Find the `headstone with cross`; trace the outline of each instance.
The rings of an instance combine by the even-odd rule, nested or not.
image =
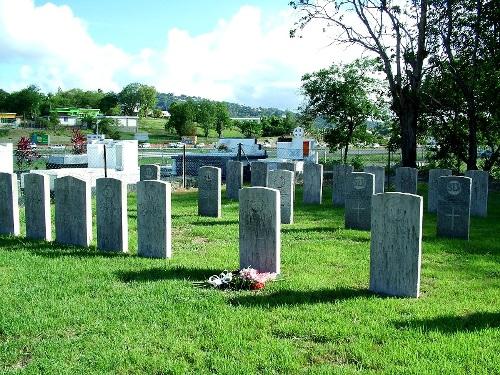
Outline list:
[[[207,166],[199,167],[198,174],[198,213],[200,216],[217,217],[215,218],[221,217],[221,169],[216,167]]]
[[[333,205],[338,206],[345,207],[345,200],[347,177],[354,171],[353,166],[347,165],[333,165],[333,174],[332,197]]]
[[[25,216],[26,226],[26,236],[27,238],[51,241],[52,239],[51,211],[50,198],[50,177],[47,175],[32,173],[24,175]]]
[[[234,200],[238,200],[239,195],[239,191],[243,185],[243,163],[238,161],[228,160],[226,168],[226,198]]]
[[[4,234],[11,235],[19,235],[20,233],[19,211],[18,200],[18,190],[17,175],[12,173],[0,172],[0,235]]]
[[[396,168],[395,185],[395,190],[398,192],[408,193],[412,194],[416,194],[417,192],[418,170],[415,168],[404,167]]]
[[[171,247],[171,184],[163,181],[139,181],[137,184],[137,228],[138,246],[137,251],[139,256],[154,258],[169,258],[172,256]]]
[[[428,188],[428,212],[437,213],[438,197],[438,181],[441,176],[452,176],[452,171],[448,169],[429,169]]]
[[[375,177],[372,173],[358,172],[353,172],[347,176],[345,204],[345,227],[351,229],[370,230],[371,224],[371,199],[374,194],[375,183],[374,182]]]
[[[251,185],[256,186],[267,187],[269,167],[269,163],[259,161],[251,162]]]
[[[82,246],[89,246],[92,239],[92,222],[91,199],[91,189],[89,181],[70,176],[64,176],[55,180],[55,223],[56,241],[63,244]]]
[[[308,204],[321,204],[322,202],[323,173],[323,165],[307,162],[304,163],[303,178],[303,203]]]
[[[469,239],[470,217],[472,179],[468,177],[454,176],[443,176],[438,178],[438,191],[439,195],[437,213],[437,235],[443,237]]]
[[[487,171],[475,170],[470,170],[465,172],[465,176],[472,178],[471,203],[471,216],[487,217],[488,193],[489,174]]]
[[[278,190],[280,192],[281,224],[289,224],[293,223],[294,209],[294,173],[290,171],[286,170],[275,170],[269,172],[268,181],[268,187],[274,189]]]
[[[404,193],[392,193],[378,194],[374,195],[372,199],[370,262],[370,290],[376,293],[395,296],[419,297],[421,261],[423,204],[421,196]]]
[[[260,272],[271,272],[280,273],[280,250],[281,246],[280,233],[280,194],[279,190],[263,187],[242,188],[239,193],[240,208],[239,215],[239,244],[240,268],[252,267]]]
[[[160,166],[155,164],[148,164],[144,165],[140,165],[140,181],[151,180],[160,180]]]
[[[385,181],[385,168],[380,166],[367,166],[362,170],[365,172],[374,174],[375,178],[375,194],[384,193]]]
[[[128,228],[127,205],[127,185],[124,181],[113,178],[100,178],[96,180],[96,210],[97,232],[97,246],[101,251],[110,252],[128,252]]]

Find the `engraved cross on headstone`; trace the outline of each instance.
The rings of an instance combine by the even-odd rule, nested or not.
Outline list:
[[[451,230],[454,230],[455,217],[460,217],[460,215],[456,214],[455,213],[455,209],[456,208],[452,207],[452,210],[451,214],[446,214],[447,217],[451,217]]]
[[[357,206],[352,210],[356,211],[357,215],[357,220],[359,223],[360,219],[360,211],[363,211],[367,208],[361,207],[361,203],[359,202],[358,201]]]

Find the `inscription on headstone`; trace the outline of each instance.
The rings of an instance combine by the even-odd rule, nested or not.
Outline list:
[[[19,235],[20,233],[19,215],[18,196],[18,192],[17,175],[10,173],[0,172],[0,235]]]
[[[198,214],[201,216],[215,217],[217,218],[221,216],[221,169],[215,167],[205,166],[198,169]]]
[[[256,186],[267,187],[268,181],[269,164],[265,162],[256,161],[251,163],[251,184],[252,186]]]
[[[471,191],[472,179],[468,177],[452,176],[444,176],[438,178],[438,194],[439,192],[437,215],[437,235],[443,237],[469,239],[470,215]]]
[[[488,186],[489,174],[487,171],[475,170],[470,170],[465,172],[465,176],[472,178],[471,203],[471,216],[487,217],[488,193]]]
[[[171,184],[163,181],[141,181],[137,183],[137,219],[138,253],[139,256],[154,258],[170,258],[172,254],[171,251]]]
[[[323,173],[323,165],[319,164],[309,163],[304,163],[303,180],[303,202],[306,204],[321,204],[322,202]]]
[[[96,180],[96,209],[97,231],[97,245],[100,250],[112,252],[128,252],[128,228],[127,205],[127,187],[126,183],[120,180],[112,178],[100,178]]]
[[[45,240],[48,241],[52,240],[51,210],[50,199],[50,177],[46,175],[32,173],[24,175],[25,218],[26,224],[26,238]]]
[[[243,164],[240,162],[231,160],[227,162],[226,173],[226,197],[229,199],[238,200],[239,195],[239,191],[243,185]]]
[[[140,181],[151,180],[160,180],[160,166],[155,164],[148,164],[144,165],[140,165]]]
[[[358,172],[352,172],[347,178],[345,204],[345,227],[351,229],[370,230],[371,224],[371,200],[374,193],[374,175],[370,173]]]
[[[294,177],[294,173],[290,171],[286,170],[275,170],[269,172],[268,183],[268,187],[274,189],[278,190],[280,193],[280,200],[281,222],[283,224],[289,224],[293,223],[294,203],[294,183],[293,185]]]
[[[403,193],[386,193],[374,195],[372,199],[371,230],[370,265],[370,290],[377,293],[396,296],[419,297],[421,262],[422,230],[423,206],[422,197],[415,195]]]
[[[347,177],[353,172],[353,167],[349,165],[333,165],[333,190],[332,194],[333,198],[333,206],[345,206],[345,197]]]
[[[260,272],[273,272],[280,273],[280,194],[278,190],[269,188],[259,187],[252,187],[240,189],[239,234],[239,244],[240,268],[252,267],[256,269]]]
[[[397,192],[401,192],[405,193],[416,194],[417,192],[418,170],[415,168],[404,167],[396,168],[395,184],[395,188]]]
[[[91,200],[91,192],[90,185],[88,181],[69,176],[55,179],[55,221],[56,241],[63,244],[82,246],[89,246],[92,239],[92,223]]]
[[[385,177],[385,168],[380,166],[367,166],[364,168],[364,172],[374,174],[375,178],[375,194],[384,193]]]
[[[439,177],[446,176],[452,176],[452,171],[448,169],[429,169],[428,192],[428,212],[437,213],[438,197],[438,183]]]

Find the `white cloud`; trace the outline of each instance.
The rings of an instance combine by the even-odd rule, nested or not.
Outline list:
[[[231,18],[219,20],[212,31],[198,35],[191,35],[188,31],[175,28],[168,31],[164,48],[160,50],[144,49],[134,56],[110,44],[101,46],[90,37],[84,21],[75,16],[69,6],[56,6],[50,3],[36,7],[32,0],[0,0],[0,63],[19,64],[19,76],[11,82],[0,82],[0,88],[17,89],[31,83],[38,84],[43,90],[52,91],[60,87],[64,89],[75,87],[86,89],[118,90],[127,83],[137,81],[154,85],[159,91],[201,96],[213,99],[234,101],[255,106],[273,106],[295,109],[300,100],[298,93],[301,75],[327,66],[334,62],[351,60],[360,54],[359,49],[345,49],[329,46],[329,42],[321,24],[312,25],[302,38],[289,39],[289,30],[298,16],[291,10],[271,15],[264,15],[258,7],[244,6]]]

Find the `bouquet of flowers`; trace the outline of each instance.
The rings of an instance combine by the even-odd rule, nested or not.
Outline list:
[[[265,287],[266,282],[275,280],[277,275],[276,273],[271,273],[267,272],[263,273],[259,272],[255,269],[248,267],[237,271],[231,272],[225,270],[219,275],[213,275],[208,279],[207,283],[212,286],[219,289],[244,290],[258,290]]]

